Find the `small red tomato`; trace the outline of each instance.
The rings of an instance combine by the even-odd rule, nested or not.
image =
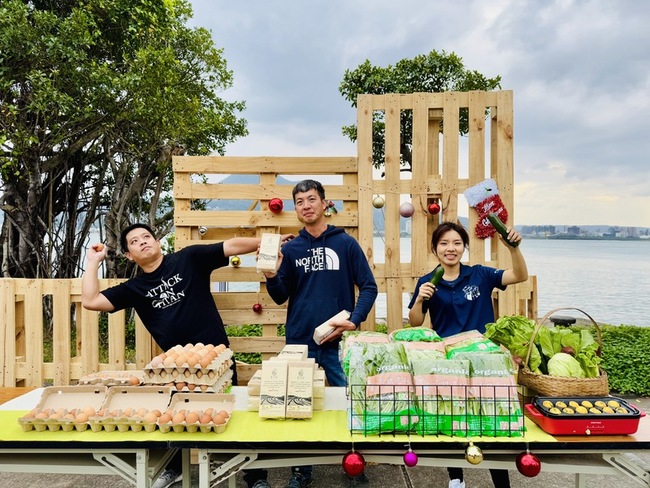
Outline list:
[[[261,313],[263,309],[262,305],[259,303],[255,303],[252,308],[255,313]]]

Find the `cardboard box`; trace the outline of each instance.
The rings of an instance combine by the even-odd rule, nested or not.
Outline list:
[[[286,418],[296,418],[303,419],[312,417],[313,407],[313,391],[314,363],[309,361],[290,361],[288,367]]]
[[[260,397],[259,416],[262,418],[285,418],[286,412],[287,379],[288,365],[288,361],[262,361],[262,379],[260,389]]]
[[[314,332],[313,337],[314,341],[319,345],[336,329],[330,325],[330,321],[342,319],[349,319],[351,313],[345,310],[343,310],[332,317],[317,327]]]
[[[262,233],[261,238],[256,268],[258,272],[266,271],[273,272],[277,271],[278,267],[278,256],[281,246],[281,234]]]
[[[287,344],[278,355],[279,359],[280,358],[291,360],[297,359],[298,360],[306,360],[308,356],[308,346],[300,344]]]

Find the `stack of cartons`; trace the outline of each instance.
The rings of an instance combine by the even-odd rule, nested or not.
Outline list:
[[[317,365],[313,359],[307,357],[307,346],[297,345],[287,345],[278,355],[262,362],[262,369],[255,373],[248,384],[248,410],[257,410],[261,418],[311,418],[313,410],[320,410],[324,409],[325,376],[324,371]]]

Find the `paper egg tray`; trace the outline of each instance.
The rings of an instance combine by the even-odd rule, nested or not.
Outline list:
[[[167,410],[172,394],[170,387],[158,386],[136,386],[134,387],[110,387],[100,410],[101,414],[94,416],[89,419],[90,428],[95,432],[104,431],[109,432],[116,431],[123,432],[132,431],[136,432],[144,430],[150,432],[156,429],[155,422],[146,422],[145,417],[148,412],[157,410],[161,412]]]
[[[66,419],[65,417],[70,411],[90,407],[96,411],[100,409],[106,397],[107,389],[104,385],[97,385],[93,386],[71,386],[49,387],[44,388],[38,403],[32,412],[43,412],[47,410],[53,412],[46,418],[35,418],[28,414],[17,420],[25,432],[33,430],[40,432],[47,430],[68,432],[72,430],[85,431],[90,426],[88,422],[78,422],[74,419]]]
[[[173,382],[164,384],[164,386],[169,386],[173,392],[198,393],[226,393],[232,385],[232,380],[233,372],[229,368],[225,373],[220,376],[214,384],[210,385],[198,385],[182,382]]]
[[[199,422],[191,423],[185,421],[178,423],[171,422],[167,423],[158,423],[159,430],[164,433],[172,432],[186,432],[193,433],[197,432],[208,433],[213,432],[218,434],[224,432],[234,409],[235,400],[235,396],[230,394],[212,394],[190,393],[176,393],[172,398],[168,411],[177,412],[182,410],[188,411],[204,412],[208,409],[212,409],[216,412],[224,410],[228,413],[228,417],[223,424],[217,424],[212,421],[204,423]]]
[[[212,386],[232,365],[232,351],[228,349],[221,354],[206,368],[196,367],[190,367],[186,364],[172,367],[162,367],[154,368],[148,367],[144,369],[144,382],[147,384],[157,384],[178,383],[183,382],[188,384]]]
[[[78,385],[93,385],[116,386],[136,386],[142,384],[144,381],[144,371],[102,371],[86,375],[79,379]]]

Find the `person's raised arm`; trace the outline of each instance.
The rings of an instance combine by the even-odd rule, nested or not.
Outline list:
[[[260,243],[260,238],[256,237],[235,237],[225,240],[223,243],[223,247],[225,256],[228,257],[240,254],[245,254],[257,251]],[[293,234],[283,234],[281,242],[283,244],[294,237]]]
[[[519,246],[513,247],[503,242],[511,253],[512,268],[504,271],[502,278],[502,284],[507,285],[519,283],[528,279],[528,272],[526,262]],[[521,242],[522,238],[521,234],[515,231],[513,228],[508,228],[508,240],[512,242]]]
[[[95,244],[88,249],[86,261],[86,268],[83,274],[82,281],[82,289],[81,296],[82,306],[88,310],[99,311],[111,311],[115,308],[111,303],[104,295],[100,293],[98,275],[99,266],[104,259],[106,254],[106,250],[103,244]]]

